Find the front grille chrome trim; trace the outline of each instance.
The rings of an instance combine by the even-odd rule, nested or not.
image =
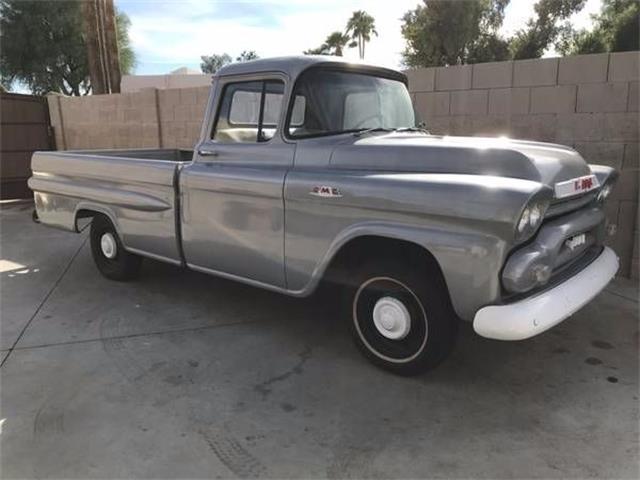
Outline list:
[[[551,218],[557,217],[580,209],[588,205],[596,199],[599,190],[594,190],[584,194],[571,198],[554,200],[549,206],[545,214],[545,220]]]

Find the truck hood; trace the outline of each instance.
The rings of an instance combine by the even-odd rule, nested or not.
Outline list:
[[[524,179],[539,182],[552,187],[559,182],[590,174],[591,170],[580,154],[568,147],[555,144],[498,138],[438,136],[412,133],[391,133],[382,135],[376,134],[358,138],[352,137],[351,143],[338,145],[331,155],[331,165],[336,168],[383,171],[488,175]]]

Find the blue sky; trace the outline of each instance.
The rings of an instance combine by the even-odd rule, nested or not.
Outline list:
[[[400,32],[402,14],[421,3],[417,0],[235,0],[116,0],[116,5],[129,15],[132,23],[130,31],[131,40],[138,59],[136,74],[162,74],[183,66],[199,70],[200,55],[227,52],[234,57],[244,50],[254,50],[262,57],[297,54],[320,45],[328,34],[335,30],[343,30],[352,11],[363,9],[375,17],[378,34],[367,46],[366,60],[395,68],[401,66],[401,53],[405,44]],[[512,0],[506,11],[503,33],[507,35],[521,28],[532,15],[534,0]],[[590,14],[599,12],[601,0],[588,0],[585,9],[570,19],[577,28],[590,26]],[[357,59],[357,49],[350,49],[345,56]]]

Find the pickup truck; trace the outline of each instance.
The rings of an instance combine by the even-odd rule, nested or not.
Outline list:
[[[390,69],[346,62],[338,57],[306,56],[264,59],[225,66],[214,76],[200,135],[194,150],[147,150],[59,151],[34,153],[29,184],[34,193],[37,218],[44,224],[78,232],[80,219],[91,219],[90,246],[98,270],[107,278],[123,281],[137,276],[143,256],[295,296],[311,295],[322,280],[338,286],[355,343],[372,362],[400,374],[416,374],[438,365],[453,348],[460,320],[471,322],[478,335],[499,340],[523,340],[551,328],[584,306],[607,285],[618,269],[618,256],[603,244],[607,228],[603,205],[618,175],[613,168],[588,164],[573,148],[554,144],[496,138],[434,136],[422,127],[413,108],[405,74]]]

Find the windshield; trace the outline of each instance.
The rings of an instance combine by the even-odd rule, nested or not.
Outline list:
[[[311,69],[301,75],[296,83],[294,94],[295,101],[289,116],[288,133],[291,138],[300,138],[336,134],[377,128],[386,129],[410,128],[416,126],[416,120],[410,96],[404,83],[398,80],[364,74],[324,69]]]

